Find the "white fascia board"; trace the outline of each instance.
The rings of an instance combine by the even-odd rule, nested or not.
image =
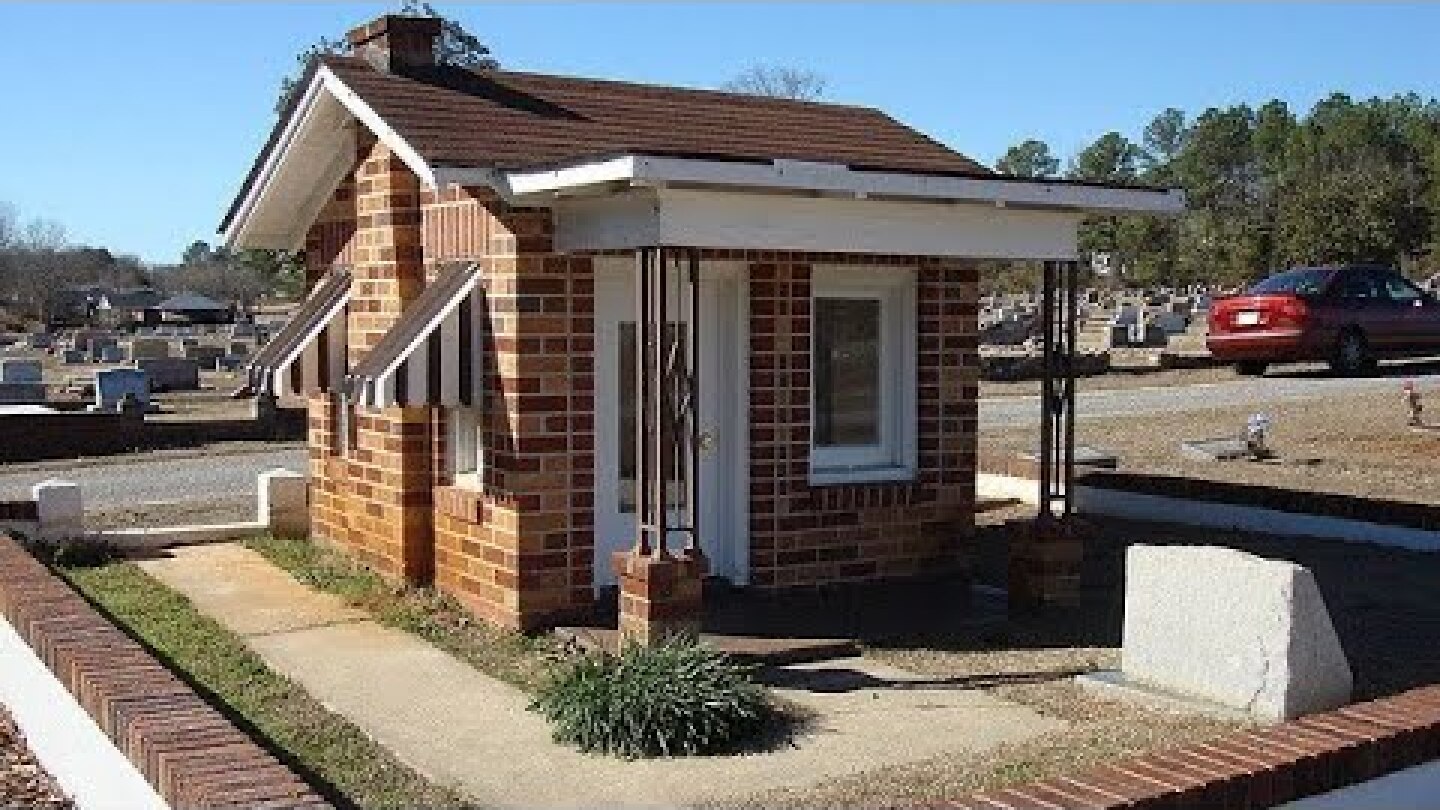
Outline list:
[[[296,135],[314,112],[322,83],[318,72],[304,91],[295,111],[283,129],[274,146],[248,190],[237,211],[222,234],[222,244],[229,249],[235,247],[243,235],[251,215],[274,176],[285,155],[296,139]]]
[[[623,180],[640,185],[680,184],[842,194],[859,198],[874,196],[925,199],[1098,212],[1176,215],[1185,211],[1185,197],[1180,190],[1155,190],[1089,186],[1064,183],[852,170],[843,165],[785,160],[762,164],[643,156],[626,156],[552,171],[504,173],[509,189],[516,195],[551,193]]]
[[[392,150],[420,180],[422,186],[433,189],[437,188],[435,173],[422,157],[367,104],[328,68],[322,66],[316,75],[335,99],[339,102],[382,142]]]
[[[257,207],[263,202],[284,165],[290,160],[301,158],[312,160],[326,158],[308,147],[302,136],[327,94],[392,150],[419,179],[422,185],[429,188],[438,188],[436,173],[416,151],[367,104],[327,67],[321,66],[305,89],[296,109],[285,126],[226,230],[221,234],[223,243],[228,247],[264,240],[267,244],[292,243],[296,241],[294,234],[269,234],[258,236],[248,233],[248,228]],[[302,218],[297,215],[294,219],[299,224]]]

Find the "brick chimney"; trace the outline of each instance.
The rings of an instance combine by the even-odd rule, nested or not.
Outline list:
[[[435,65],[434,47],[441,32],[441,22],[438,18],[391,15],[385,15],[365,25],[355,28],[348,32],[347,39],[352,53],[365,59],[378,69],[385,72],[396,72],[407,67],[427,67]]]

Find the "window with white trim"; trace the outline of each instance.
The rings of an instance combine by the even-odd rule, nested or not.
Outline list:
[[[906,480],[914,477],[916,449],[915,378],[916,341],[915,276],[910,268],[816,267],[812,278],[811,481],[818,484],[829,483]]]
[[[451,471],[456,485],[480,487],[484,468],[482,426],[479,408],[452,408],[449,413],[447,445],[449,449]]]

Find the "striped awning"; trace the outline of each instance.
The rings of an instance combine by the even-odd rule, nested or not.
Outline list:
[[[482,379],[480,361],[484,328],[483,289],[477,264],[451,266],[427,286],[374,348],[365,355],[347,377],[347,391],[362,408],[438,406],[469,407],[480,404]]]
[[[324,276],[282,329],[256,352],[248,368],[249,387],[257,394],[301,395],[334,390],[343,379],[347,363],[347,344],[346,317],[351,291],[351,276],[347,268],[336,267]]]

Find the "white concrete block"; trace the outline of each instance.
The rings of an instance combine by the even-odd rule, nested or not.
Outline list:
[[[32,486],[32,497],[37,503],[38,531],[40,541],[49,544],[84,539],[84,512],[81,488],[77,483],[58,480],[46,480]]]
[[[309,533],[307,480],[303,474],[282,468],[276,468],[260,473],[257,478],[258,487],[257,520],[268,527],[272,534],[283,536],[302,536]]]
[[[1348,704],[1353,683],[1350,669],[1311,571],[1293,563],[1263,559],[1240,551],[1211,547],[1161,547],[1136,545],[1127,550],[1122,670],[1126,679],[1235,708],[1263,721],[1279,721]]]

